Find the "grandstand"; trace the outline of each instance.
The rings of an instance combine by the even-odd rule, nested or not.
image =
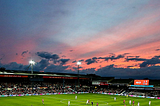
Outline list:
[[[28,95],[43,95],[59,93],[69,93],[67,94],[74,93],[82,92],[95,93],[103,93],[107,94],[108,93],[112,93],[113,95],[117,94],[119,95],[140,96],[147,97],[145,98],[152,97],[156,98],[160,97],[160,90],[159,85],[160,80],[150,80],[150,85],[152,85],[155,87],[144,87],[130,86],[134,84],[133,83],[134,79],[116,79],[113,77],[101,77],[94,74],[80,75],[79,74],[79,78],[80,86],[78,86],[78,74],[59,73],[41,72],[34,72],[34,74],[32,74],[28,71],[4,70],[6,69],[1,68],[0,71],[0,97],[10,96],[14,96],[21,95],[19,96]]]
[[[56,93],[77,92],[89,92],[90,88],[91,89],[95,87],[92,87],[92,80],[107,80],[108,78],[101,77],[93,74],[94,75],[79,75],[80,87],[78,85],[78,74],[74,74],[58,73],[52,73],[46,72],[48,73],[40,72],[34,72],[34,74],[32,74],[28,71],[18,71],[1,69],[0,72],[0,95],[4,95],[6,96],[10,95],[27,94],[31,95],[36,94]]]
[[[156,87],[160,87],[160,80],[152,80],[154,79],[150,80],[150,85],[154,85]]]

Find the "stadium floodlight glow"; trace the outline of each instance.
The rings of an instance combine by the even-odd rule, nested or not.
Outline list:
[[[32,60],[30,60],[29,63],[31,66],[31,74],[33,74],[33,65],[35,65],[35,62]]]
[[[78,60],[77,65],[81,65],[81,62],[79,61]]]
[[[79,61],[77,62],[78,68],[77,67],[78,73],[78,88],[79,86],[79,65],[81,65],[81,62]]]
[[[28,62],[32,65],[34,65],[36,63],[32,60],[31,60]]]

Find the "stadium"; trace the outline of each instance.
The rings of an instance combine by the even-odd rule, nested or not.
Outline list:
[[[57,73],[33,72],[33,74],[29,71],[22,71],[6,70],[3,68],[1,68],[0,73],[0,98],[1,102],[0,105],[5,106],[11,105],[14,106],[18,105],[29,106],[52,106],[56,105],[61,106],[67,106],[70,100],[70,106],[75,106],[75,105],[79,106],[92,105],[91,102],[93,102],[93,105],[99,104],[99,106],[117,106],[131,105],[128,100],[135,101],[135,106],[137,106],[138,101],[140,104],[140,106],[148,106],[150,100],[152,105],[157,106],[160,98],[160,80],[142,79],[144,80],[130,79],[116,79],[113,77],[101,77],[94,74],[84,75],[73,74],[61,73]],[[86,103],[87,100],[90,100],[90,102]],[[42,99],[45,101],[42,104]],[[125,103],[122,102],[125,100]]]
[[[0,106],[160,106],[160,0],[0,0]]]

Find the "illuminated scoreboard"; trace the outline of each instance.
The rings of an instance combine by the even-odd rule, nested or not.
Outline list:
[[[134,80],[134,85],[130,85],[128,86],[135,87],[155,87],[153,85],[149,85],[149,80]]]

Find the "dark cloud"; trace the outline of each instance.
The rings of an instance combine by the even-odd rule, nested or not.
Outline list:
[[[61,65],[63,65],[71,59],[60,59],[59,61]]]
[[[7,69],[5,70],[23,70],[27,69],[28,66],[27,65],[19,64],[15,62],[11,62],[11,63],[3,65],[1,66],[4,67]]]
[[[96,61],[97,59],[97,57],[92,57],[94,58],[85,60],[86,64],[89,65],[98,61]]]
[[[159,60],[160,56],[156,56],[151,59],[148,59],[141,64],[140,65],[141,69],[142,67],[146,67],[150,65],[152,66],[156,64],[160,63],[160,58]]]
[[[76,60],[71,63],[76,63],[77,61]]]
[[[159,60],[160,56],[155,56],[152,58],[158,58]]]
[[[156,51],[159,51],[160,49],[156,49]]]
[[[113,58],[114,60],[117,59],[124,58],[124,55],[118,55],[118,56]]]
[[[78,66],[73,67],[71,68],[74,69],[74,72],[75,70],[77,74],[78,70]],[[81,71],[83,67],[80,65],[79,66],[79,71]]]
[[[71,59],[60,59],[60,58],[57,54],[53,54],[46,52],[37,52],[36,54],[41,57],[45,59],[47,59],[53,61],[54,64],[58,63],[57,62],[61,64],[62,65],[63,65]],[[67,57],[63,55],[62,57]]]
[[[127,68],[130,68],[135,66],[127,66]]]
[[[79,73],[82,74],[95,74],[95,70],[96,72],[95,68],[88,68],[90,69],[80,70]]]
[[[53,54],[46,52],[37,52],[36,54],[40,57],[47,59],[57,59],[55,60],[59,59],[59,56],[57,54]]]
[[[137,57],[133,58],[128,58],[128,57],[124,60],[128,62],[129,61],[144,61],[148,59],[141,58],[140,59],[138,55]]]
[[[85,61],[83,60],[85,59],[82,59],[78,61],[82,62]]]
[[[91,58],[94,60],[98,58],[96,57]]]
[[[116,56],[115,54],[111,53],[110,52],[110,56],[106,57],[102,57],[96,58],[98,57],[92,57],[94,58],[85,60],[86,64],[88,65],[99,61],[99,59],[104,59],[105,61],[112,60],[110,61],[116,60],[122,58],[124,58],[126,54],[129,54],[127,53],[120,55]]]
[[[110,68],[111,65],[107,66],[97,70],[96,72],[95,70],[95,74],[98,75],[106,77],[110,77],[123,78],[134,78],[138,79],[149,78],[156,79],[160,79],[159,77],[160,73],[159,68],[160,70],[160,66],[154,66],[142,68],[137,69],[123,68]]]
[[[106,67],[109,69],[110,69],[114,67],[114,64],[112,64]]]
[[[127,58],[134,57],[136,56],[127,56]]]
[[[73,50],[70,50],[71,53]]]
[[[53,54],[52,57],[52,59],[59,59],[59,56],[57,54]]]
[[[82,59],[77,61],[75,60],[76,61],[72,61],[72,63],[75,63],[79,61],[79,62],[83,62],[85,60]]]
[[[12,63],[6,64],[4,65],[0,64],[0,67],[5,67],[7,71],[8,70],[16,70],[27,71],[31,71],[31,69],[30,65],[27,65],[19,64],[15,62],[10,62]],[[33,71],[39,71],[43,70],[47,67],[49,66],[49,60],[43,59],[39,62],[35,62],[37,63],[33,66]]]
[[[35,64],[34,69],[36,71],[41,71],[45,69],[45,68],[49,66],[50,62],[49,64],[49,60],[46,59],[42,59],[41,61]]]
[[[83,62],[85,60],[82,59],[77,61],[76,60],[71,63],[75,63],[79,61],[79,62]]]
[[[117,56],[113,55],[108,57],[100,57],[97,59],[104,59],[105,61],[112,60],[110,61],[115,60],[122,58],[124,58],[125,54],[121,55],[119,55]]]
[[[22,56],[24,57],[24,53],[25,54],[29,51],[27,50],[25,51],[23,51],[21,55]]]
[[[50,72],[63,73],[68,71],[66,70],[68,67],[69,66],[56,65],[53,64],[49,66],[43,71],[48,72]]]

